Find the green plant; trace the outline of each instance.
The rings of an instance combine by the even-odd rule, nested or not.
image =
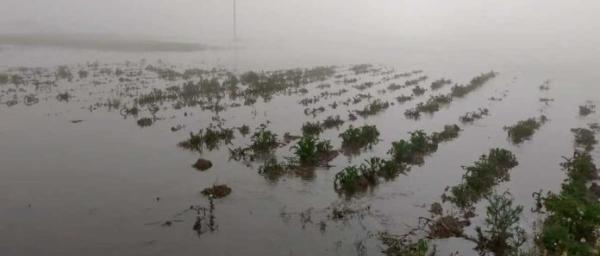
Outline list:
[[[371,125],[363,125],[365,126],[355,128],[351,126],[345,131],[338,136],[342,138],[342,147],[351,148],[361,148],[370,146],[378,142],[379,138],[379,132],[376,127],[377,126]]]
[[[388,108],[390,104],[388,102],[384,102],[378,99],[370,103],[362,110],[357,110],[356,113],[364,117],[377,114],[384,110]]]
[[[524,141],[530,139],[533,134],[547,121],[546,117],[542,115],[539,119],[534,118],[530,118],[526,120],[520,121],[516,124],[512,126],[508,126],[504,128],[508,133],[508,135],[512,142],[516,144],[522,143]]]
[[[266,160],[264,164],[265,165],[260,166],[259,169],[259,173],[266,177],[267,179],[272,180],[276,180],[286,173],[287,171],[287,166],[283,164],[278,162],[276,158],[271,158],[267,160]]]
[[[490,71],[490,72],[482,74],[472,79],[470,83],[466,85],[456,85],[451,88],[451,93],[452,97],[462,97],[474,90],[480,87],[489,80],[495,77],[496,73],[492,71]]]
[[[345,168],[340,172],[335,175],[334,182],[334,188],[337,190],[343,190],[347,192],[353,192],[364,188],[368,186],[367,182],[360,174],[360,169],[355,166],[350,166]]]
[[[487,197],[489,205],[487,206],[484,231],[481,226],[476,228],[477,236],[477,245],[476,249],[481,252],[493,252],[496,256],[513,255],[519,255],[519,248],[526,242],[525,231],[519,225],[520,216],[523,210],[523,206],[513,206],[513,199],[508,192],[499,195],[495,194]]]
[[[437,80],[432,82],[431,86],[430,86],[432,90],[437,90],[441,88],[445,85],[447,84],[451,84],[452,82],[452,81],[448,79],[442,79],[444,78]]]
[[[344,124],[344,122],[340,117],[339,115],[338,115],[334,117],[332,116],[328,116],[321,124],[324,129],[336,128]]]
[[[567,172],[567,179],[563,182],[561,190],[559,194],[550,193],[547,197],[543,199],[548,215],[544,222],[540,239],[541,246],[552,255],[596,255],[595,248],[598,241],[598,236],[597,231],[600,226],[600,203],[593,198],[589,197],[589,190],[587,186],[587,182],[596,177],[597,169],[593,162],[592,156],[585,152],[575,152],[572,158],[566,160],[562,165],[563,169]]]
[[[488,155],[482,155],[473,165],[464,167],[465,171],[462,183],[450,188],[450,197],[444,194],[442,198],[451,202],[461,209],[467,209],[484,197],[490,194],[494,186],[503,181],[507,181],[510,177],[508,171],[518,165],[516,158],[512,152],[504,149],[491,149]]]
[[[205,146],[209,150],[219,149],[218,148],[222,141],[229,144],[234,137],[234,133],[232,129],[227,129],[219,127],[211,127],[201,130],[196,134],[190,132],[190,139],[186,140],[179,143],[179,146],[187,149],[201,152]]]
[[[153,124],[153,120],[151,118],[143,117],[145,118],[141,118],[138,120],[137,121],[138,126],[143,127],[147,127],[152,125]]]
[[[458,137],[461,130],[459,126],[455,124],[451,125],[446,125],[444,126],[444,130],[441,132],[434,132],[431,137],[432,142],[436,144],[437,144],[441,142],[448,141],[454,139]]]
[[[279,145],[276,134],[264,128],[261,128],[260,130],[254,133],[251,139],[252,139],[252,143],[250,147],[256,152],[269,152],[274,149],[278,147]]]
[[[323,129],[320,122],[313,122],[315,123],[309,122],[307,122],[303,124],[302,129],[303,134],[306,136],[308,135],[313,136],[319,135],[322,131]]]
[[[382,251],[385,255],[390,256],[431,256],[435,255],[435,247],[430,254],[429,242],[424,239],[420,239],[415,242],[410,240],[404,236],[397,236],[384,232],[379,234],[379,238],[383,244],[387,248]]]
[[[587,104],[579,106],[579,115],[582,116],[586,116],[591,114],[595,112],[595,110],[596,106],[592,104]]]
[[[575,135],[575,142],[576,146],[582,147],[585,151],[590,151],[594,149],[594,145],[598,142],[596,139],[594,131],[584,128],[576,128],[571,130]]]

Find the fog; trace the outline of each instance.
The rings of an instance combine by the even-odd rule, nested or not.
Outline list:
[[[600,7],[600,1],[570,1],[552,0],[518,1],[475,1],[465,0],[453,1],[431,0],[381,0],[375,1],[353,0],[238,0],[238,35],[246,43],[289,45],[311,43],[324,45],[341,43],[367,45],[393,44],[402,40],[475,40],[500,41],[504,44],[531,46],[541,44],[559,47],[594,47],[600,40],[597,32],[600,28],[600,21],[596,12]],[[0,33],[56,33],[65,34],[82,33],[136,36],[167,40],[179,40],[215,44],[227,42],[232,36],[232,0],[116,0],[94,1],[68,0],[3,0],[0,16]]]

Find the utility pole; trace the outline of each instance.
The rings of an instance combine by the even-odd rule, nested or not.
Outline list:
[[[237,28],[236,7],[236,0],[233,0],[233,37],[234,41],[237,41]]]

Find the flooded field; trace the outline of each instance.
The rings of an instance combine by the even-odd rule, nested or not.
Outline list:
[[[597,248],[592,239],[599,190],[593,181],[598,177],[592,163],[599,158],[595,145],[600,119],[596,106],[600,101],[599,80],[591,66],[574,65],[576,58],[566,59],[505,56],[499,50],[494,56],[475,50],[463,51],[399,52],[390,57],[385,50],[366,58],[348,54],[254,50],[154,54],[10,48],[0,50],[0,171],[0,255],[426,255],[427,250],[443,255],[474,255],[480,252],[501,255],[536,255],[544,248],[552,253]],[[563,231],[562,218],[575,217],[564,211],[571,206],[585,212],[582,227]]]

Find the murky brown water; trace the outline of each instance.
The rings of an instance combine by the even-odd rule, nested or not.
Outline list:
[[[259,161],[249,166],[229,159],[228,146],[198,154],[177,147],[177,143],[188,138],[188,134],[209,125],[216,113],[191,106],[175,111],[168,102],[156,114],[160,119],[151,127],[140,128],[133,117],[124,118],[117,110],[103,107],[90,111],[89,106],[117,97],[126,105],[133,99],[119,95],[125,88],[115,80],[94,87],[90,79],[78,82],[60,82],[48,91],[36,91],[39,103],[29,106],[19,103],[13,106],[0,105],[0,255],[363,255],[379,255],[382,247],[376,237],[378,231],[405,232],[417,223],[418,217],[426,215],[430,204],[439,200],[445,188],[459,183],[464,172],[460,166],[470,164],[493,147],[503,147],[515,153],[520,164],[511,171],[510,181],[499,184],[497,191],[510,190],[517,202],[529,209],[535,203],[530,194],[539,190],[558,190],[563,177],[559,163],[573,151],[573,136],[569,129],[600,121],[598,113],[583,118],[578,116],[578,107],[587,101],[600,102],[598,78],[587,60],[578,64],[578,58],[547,57],[507,50],[503,52],[463,51],[400,52],[393,54],[376,50],[354,56],[348,52],[241,51],[235,52],[141,54],[18,48],[0,51],[1,67],[44,66],[53,69],[58,65],[74,66],[97,60],[113,68],[129,60],[139,69],[141,58],[154,65],[160,59],[179,68],[198,67],[202,68],[223,67],[239,73],[248,70],[271,70],[322,65],[339,65],[337,73],[347,73],[351,64],[369,62],[400,73],[420,69],[430,78],[419,85],[428,89],[425,94],[403,104],[395,104],[380,114],[346,123],[338,129],[327,130],[320,135],[339,147],[338,134],[351,125],[374,124],[379,128],[381,141],[370,150],[350,158],[341,154],[331,162],[332,169],[317,169],[312,177],[286,177],[274,183],[258,174]],[[410,130],[422,129],[428,132],[439,131],[447,124],[459,123],[459,116],[481,107],[489,108],[490,116],[463,127],[460,138],[440,145],[438,151],[427,157],[424,164],[391,181],[381,183],[370,192],[347,199],[334,191],[333,182],[335,174],[347,165],[360,163],[370,156],[385,156],[392,141],[407,138]],[[410,93],[411,88],[377,93],[394,81],[383,82],[361,92],[332,78],[327,81],[309,84],[307,95],[277,95],[269,102],[231,108],[219,113],[226,128],[248,124],[252,129],[270,120],[269,128],[281,136],[286,132],[299,135],[304,122],[314,118],[304,114],[305,107],[297,103],[302,99],[346,87],[349,93],[321,100],[310,107],[326,106],[335,101],[342,101],[359,93],[369,93],[376,98],[393,102],[397,96]],[[500,74],[485,85],[430,116],[426,115],[418,120],[407,119],[403,112],[432,95],[449,93],[450,85],[432,93],[428,86],[434,79],[449,78],[458,83],[467,83],[471,78],[491,69]],[[234,191],[226,198],[215,200],[215,230],[199,234],[192,229],[198,214],[189,210],[191,205],[209,206],[209,202],[199,191],[216,183],[229,185]],[[508,141],[503,127],[542,114],[551,120],[522,145],[513,145]],[[330,218],[331,206],[346,205],[356,209],[370,208],[361,216],[338,222]],[[457,239],[435,241],[441,252],[458,251],[465,255],[472,255],[473,244]],[[349,110],[363,109],[365,101],[357,105],[343,106],[317,114],[314,120],[322,120],[331,115],[339,115],[346,119]],[[182,84],[149,78],[140,92]],[[214,166],[204,173],[190,167],[199,157],[211,160]],[[525,211],[521,225],[531,231],[536,216]],[[54,97],[69,88],[74,96],[69,102],[60,102]],[[250,140],[237,134],[230,147],[247,145]],[[358,75],[361,81],[380,81],[383,75]],[[276,151],[280,157],[293,155],[287,146]],[[549,92],[537,88],[547,79],[551,80]],[[11,94],[5,91],[13,85],[2,85],[4,104]],[[333,87],[321,90],[315,86],[327,82]],[[177,125],[185,125],[182,130],[173,133],[170,128]],[[543,97],[555,99],[547,105],[538,100]],[[489,97],[502,97],[503,101],[490,101]],[[483,221],[478,215],[472,227]],[[149,116],[144,109],[139,117]],[[394,80],[402,84],[407,78]]]

